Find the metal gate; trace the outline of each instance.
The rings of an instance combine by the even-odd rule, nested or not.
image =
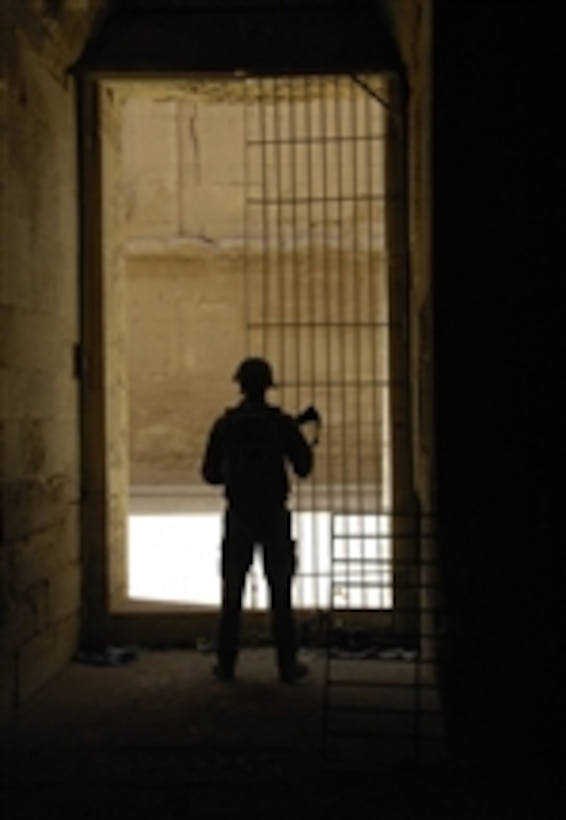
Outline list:
[[[408,410],[408,392],[403,361],[406,351],[403,307],[398,295],[405,283],[392,280],[402,275],[399,225],[403,206],[401,176],[390,173],[395,141],[392,83],[383,76],[312,76],[245,79],[244,113],[246,338],[249,353],[264,355],[272,362],[280,385],[277,398],[284,407],[297,410],[314,403],[324,419],[313,480],[295,486],[293,499],[300,558],[295,594],[298,607],[351,612],[374,612],[374,625],[391,629],[394,609],[401,603],[399,586],[395,592],[395,510],[398,506],[394,474],[407,475],[407,467],[397,465],[395,431],[403,428]]]
[[[320,610],[313,622],[316,638],[326,649],[322,743],[325,758],[371,765],[429,758],[441,749],[438,699],[430,650],[425,634],[433,576],[418,547],[432,542],[431,520],[424,527],[413,500],[410,460],[405,210],[402,116],[396,98],[395,82],[383,76],[327,76],[246,79],[245,132],[246,227],[246,332],[249,352],[264,355],[276,366],[282,405],[297,410],[314,403],[324,420],[312,481],[294,486],[294,509],[300,560],[295,592],[296,605]]]

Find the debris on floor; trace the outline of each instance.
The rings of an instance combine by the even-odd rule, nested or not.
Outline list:
[[[131,663],[139,658],[139,648],[127,645],[122,647],[109,645],[99,649],[89,649],[79,650],[74,657],[74,661],[80,663],[97,666],[115,667]]]

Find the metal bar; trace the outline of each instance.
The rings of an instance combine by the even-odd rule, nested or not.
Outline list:
[[[401,324],[394,325],[386,322],[377,323],[371,322],[360,323],[352,322],[318,322],[298,321],[272,322],[250,322],[250,327],[263,328],[296,328],[301,327],[306,329],[321,328],[350,328],[354,329],[359,328],[377,328],[381,327],[387,329],[394,327],[401,327]]]
[[[301,387],[301,347],[302,341],[297,329],[301,323],[301,302],[299,288],[299,269],[300,260],[298,254],[299,244],[298,240],[299,232],[297,203],[293,201],[291,208],[291,252],[292,268],[290,277],[292,293],[291,304],[291,313],[295,318],[295,322],[284,322],[281,329],[294,326],[293,342],[290,349],[294,354],[294,371],[296,375],[297,382],[295,390],[295,407],[299,406]],[[288,105],[288,140],[282,140],[282,148],[287,147],[289,156],[289,172],[290,184],[293,200],[297,198],[298,179],[297,173],[296,136],[297,129],[295,104],[296,106],[296,91],[297,81],[293,78],[288,78],[289,100]],[[303,584],[298,586],[299,606],[303,600]],[[295,481],[295,492],[300,496],[300,489]]]
[[[310,380],[309,387],[312,402],[316,404],[315,392],[316,350],[316,335],[317,323],[314,318],[316,314],[316,295],[313,258],[314,227],[315,223],[312,204],[313,192],[313,146],[315,142],[312,131],[312,103],[310,91],[311,80],[305,76],[304,81],[304,138],[298,143],[307,145],[306,160],[306,198],[308,203],[306,216],[307,254],[308,299],[310,323],[309,345],[310,363]],[[320,592],[320,587],[318,579],[319,569],[318,555],[319,545],[319,533],[317,527],[317,518],[314,512],[311,516],[311,552],[310,557],[314,578],[312,590],[316,608],[321,607]],[[316,509],[315,500],[316,490],[315,477],[310,482],[311,510]]]
[[[432,590],[439,589],[438,585],[432,584],[420,584],[415,583],[413,586],[418,589],[428,589]],[[302,577],[315,577],[315,572],[302,572],[298,574]],[[370,566],[380,566],[375,562],[379,559],[365,559]],[[316,573],[317,576],[322,577],[329,578],[331,577],[330,573]],[[351,584],[358,587],[361,583],[356,581]],[[335,582],[340,586],[344,586],[344,582]],[[376,585],[382,582],[368,582]],[[437,611],[436,606],[435,608],[427,611]],[[359,611],[365,611],[365,608],[359,608]],[[349,560],[356,561],[356,559],[344,559]]]
[[[368,296],[368,307],[369,315],[374,319],[374,327],[390,327],[389,321],[378,321],[378,306],[376,296],[376,271],[373,257],[374,245],[373,218],[374,214],[373,201],[367,200],[368,205],[367,220],[367,238],[368,256],[367,260]],[[382,496],[378,488],[382,481],[382,474],[383,452],[381,439],[378,435],[378,423],[379,419],[378,402],[378,391],[374,389],[371,392],[371,423],[370,428],[372,432],[371,438],[375,455],[375,465],[379,464],[379,474],[377,466],[374,466],[376,490]],[[369,181],[367,189],[370,193],[373,189],[373,140],[368,140],[365,145],[366,177]],[[377,380],[378,372],[378,337],[371,339],[369,355],[369,370],[373,380]],[[372,111],[369,104],[369,95],[364,96],[364,120],[366,132],[371,133],[371,125]]]
[[[326,320],[325,349],[325,385],[324,394],[328,403],[327,410],[329,418],[331,413],[329,383],[331,379],[330,372],[331,365],[330,348],[331,339],[329,325],[331,319],[328,262],[328,248],[327,243],[323,241],[321,252],[322,264],[322,280],[323,312]],[[328,222],[328,143],[323,140],[320,172],[321,176],[320,186],[321,192],[321,197],[311,196],[311,203],[321,202],[323,236],[327,236]],[[330,676],[330,660],[328,651],[325,655],[325,684],[323,692],[323,709],[322,714],[323,730],[322,737],[324,754],[324,744],[328,731],[329,709],[329,690],[328,680]],[[318,111],[320,135],[326,134],[326,104],[325,83],[323,77],[318,77],[319,99]],[[329,499],[331,503],[333,494],[331,451],[331,435],[329,427],[326,437],[326,486],[330,488]],[[328,606],[331,612],[333,604],[330,584],[327,591],[328,597]],[[332,573],[332,562],[330,568]]]
[[[295,204],[308,206],[313,203],[318,203],[327,204],[333,202],[340,205],[348,202],[363,201],[383,201],[387,199],[389,201],[400,201],[400,197],[393,196],[388,197],[384,194],[363,195],[356,199],[350,196],[332,196],[312,197],[309,202],[309,197],[299,197],[263,198],[251,197],[248,201],[248,205],[257,206],[272,205],[278,207],[282,205],[290,205]]]
[[[365,690],[372,689],[389,689],[393,690],[414,689],[414,682],[397,682],[393,685],[390,683],[386,683],[363,681],[358,681],[351,679],[347,681],[343,681],[331,678],[329,682],[332,686],[344,688],[357,688]],[[422,688],[431,692],[437,692],[437,687],[433,684],[422,684]],[[403,664],[407,665],[415,662],[407,661],[403,661]],[[384,660],[380,663],[391,663],[388,661]],[[335,704],[330,704],[333,709]],[[363,662],[358,659],[358,663]],[[344,662],[348,662],[348,658]],[[335,657],[333,660],[337,660]]]
[[[244,318],[245,324],[246,350],[249,352],[250,332],[253,325],[252,318],[250,271],[250,249],[251,245],[250,234],[250,213],[246,203],[245,193],[250,184],[250,146],[249,142],[250,118],[250,107],[247,101],[247,95],[249,84],[245,79],[243,87],[244,94],[243,121],[244,136],[243,141],[243,175],[244,179],[243,190],[244,194],[243,211],[243,225],[244,247],[243,259],[244,297]]]
[[[258,261],[261,266],[261,270],[259,286],[259,302],[258,306],[260,317],[269,316],[269,285],[271,266],[270,235],[269,219],[267,210],[263,209],[261,215],[261,231],[259,255]],[[260,186],[263,193],[263,198],[267,198],[269,194],[268,158],[265,149],[261,144],[261,139],[265,138],[267,129],[266,112],[264,102],[263,84],[262,80],[254,80],[252,87],[252,102],[257,112],[258,127],[260,136],[260,158],[258,165],[261,176]],[[250,597],[250,607],[255,610],[257,604],[258,580],[256,576],[255,566],[252,565],[249,581]],[[260,328],[260,336],[259,343],[261,350],[265,351],[267,342],[266,331]],[[251,198],[247,197],[248,213],[251,208]],[[258,351],[248,350],[252,354]],[[248,331],[252,331],[251,325]]]
[[[345,534],[347,533],[336,533],[335,538],[338,541],[342,539],[350,541],[353,541],[357,539],[363,540],[367,540],[368,537],[372,538],[377,541],[383,541],[387,540],[391,537],[387,534],[383,535],[369,535],[361,533]],[[408,538],[412,538],[412,533],[405,536]],[[342,559],[337,558],[338,561]]]
[[[386,581],[381,582],[373,581],[364,581],[353,579],[347,579],[343,581],[335,581],[334,584],[339,589],[347,588],[356,589],[364,589],[362,588],[370,589],[374,588],[379,589],[390,588],[390,583]],[[363,611],[366,609],[361,605],[358,610]]]
[[[367,584],[369,585],[381,583],[376,581],[366,581],[354,580],[350,582],[342,579],[336,582],[337,586],[342,587],[349,583],[353,586],[358,587]],[[405,585],[407,589],[437,589],[436,584],[424,585],[417,581],[413,582],[414,583],[409,582]],[[361,563],[359,559],[348,557],[342,559],[336,558],[335,563],[345,567]],[[378,569],[381,567],[379,559],[367,558],[368,566]],[[386,563],[381,572],[385,572]]]
[[[358,256],[359,249],[358,234],[358,224],[359,212],[356,206],[359,199],[358,174],[358,146],[355,137],[358,131],[357,114],[357,97],[353,85],[349,86],[350,91],[349,98],[351,139],[350,143],[352,154],[352,193],[354,201],[351,230],[352,240],[352,269],[351,273],[353,281],[353,320],[359,322],[361,307]],[[355,392],[355,431],[356,471],[356,484],[358,492],[358,506],[360,506],[360,495],[362,483],[362,443],[361,438],[362,432],[362,391],[358,388]],[[361,364],[362,360],[361,339],[361,330],[358,325],[354,331],[354,350],[356,382],[360,382],[362,377]],[[366,590],[362,589],[361,605],[365,608],[368,603],[368,596]],[[365,540],[362,535],[362,557],[365,553]]]
[[[322,285],[323,307],[321,311],[325,318],[326,332],[323,342],[325,346],[325,369],[324,392],[327,403],[327,411],[330,418],[331,411],[330,402],[331,367],[331,335],[330,331],[331,315],[331,291],[329,281],[329,256],[327,243],[323,240],[321,257],[322,265]],[[327,237],[329,220],[328,203],[328,143],[323,141],[320,171],[321,176],[320,183],[321,197],[310,195],[311,204],[322,203],[322,236]],[[319,104],[318,108],[320,137],[325,135],[327,130],[327,113],[326,84],[323,77],[319,77]],[[334,493],[332,459],[331,460],[332,445],[330,427],[328,427],[326,438],[326,486],[330,488],[329,499],[331,507]],[[329,598],[329,606],[332,607],[332,602]]]
[[[359,386],[375,386],[387,388],[396,386],[400,388],[404,388],[404,383],[397,381],[393,382],[381,381],[375,382],[369,381],[365,381],[360,385],[354,381],[346,380],[342,382],[337,382],[321,381],[320,384],[324,384],[328,389],[333,388],[338,388],[344,386],[358,387]],[[285,386],[290,387],[294,386],[297,382],[296,380],[288,380]],[[331,325],[326,327],[332,327]]]
[[[269,317],[269,290],[270,268],[270,230],[268,212],[263,208],[262,215],[262,227],[263,263],[261,267],[261,281],[260,285],[261,299],[260,304],[261,316]],[[264,81],[260,79],[255,83],[257,100],[260,133],[261,138],[265,139],[267,126],[266,117],[266,108],[264,102]],[[265,146],[261,148],[261,187],[266,199],[268,195],[268,164]],[[266,352],[267,342],[265,330],[261,335],[261,342],[262,352]]]
[[[326,572],[316,572],[299,572],[297,577],[304,578],[330,578],[330,573]],[[416,589],[438,589],[434,584],[428,584],[423,586],[420,584],[415,584]],[[386,582],[371,581],[370,584],[381,587],[386,586]],[[356,581],[352,581],[352,586],[360,586],[360,582]],[[359,607],[358,612],[366,612],[366,607]],[[344,582],[336,581],[337,586],[344,586]],[[369,565],[372,567],[380,567],[374,563]],[[429,612],[436,611],[436,607],[434,610],[430,609]],[[372,560],[371,558],[367,558],[368,562]]]
[[[284,241],[283,233],[282,212],[283,204],[281,170],[281,146],[275,144],[273,155],[275,192],[274,203],[276,207],[275,213],[276,259],[275,268],[277,301],[275,309],[275,313],[282,321],[284,313],[284,260],[282,256]],[[278,78],[273,76],[271,86],[272,130],[276,144],[279,133]],[[285,387],[281,390],[284,404],[286,397],[285,372],[284,335],[280,333],[275,342],[275,347],[278,351],[279,357],[277,368],[281,380]],[[267,205],[267,201],[263,205]]]
[[[351,137],[327,136],[313,137],[296,137],[285,140],[267,140],[263,142],[259,140],[249,140],[249,145],[263,145],[286,144],[292,143],[296,145],[302,144],[307,145],[326,143],[332,143],[342,141],[349,141],[364,142],[376,140],[385,140],[385,134],[380,134],[370,135],[358,135]],[[308,84],[308,78],[305,79]]]
[[[370,706],[360,707],[339,704],[330,704],[333,712],[356,715],[360,714],[375,715],[390,715],[410,717],[414,714],[415,710],[413,706],[407,709],[397,708]],[[428,709],[424,708],[420,710],[420,715],[437,717],[441,714],[438,709]]]
[[[346,303],[346,291],[344,277],[344,262],[343,257],[344,235],[344,191],[343,142],[339,139],[336,144],[336,161],[335,165],[337,214],[337,241],[338,247],[336,265],[338,300],[338,311],[339,321],[344,322]],[[348,458],[347,435],[347,398],[346,389],[343,383],[347,369],[346,349],[345,338],[338,337],[337,341],[339,350],[340,379],[341,383],[340,397],[341,401],[341,465],[342,489],[347,482]],[[340,89],[340,77],[335,77],[333,83],[334,97],[333,104],[334,123],[335,135],[342,137],[342,117]],[[332,533],[332,561],[335,557],[334,527]],[[346,498],[343,488],[341,503],[342,507],[346,507]]]
[[[386,109],[393,116],[397,115],[390,103],[383,96],[372,89],[367,82],[358,75],[350,75],[352,81],[364,90],[369,97],[380,103],[381,106]]]
[[[342,558],[336,556],[335,562],[338,564],[351,562],[354,563],[361,563],[371,565],[381,565],[388,566],[392,562],[387,558],[381,559],[367,558],[369,557],[359,558],[354,558],[350,556],[346,556]],[[363,545],[365,539],[362,535],[361,539]]]
[[[373,732],[349,731],[343,731],[335,729],[331,729],[327,731],[329,737],[338,738],[351,738],[366,739],[389,738],[397,740],[413,740],[414,738],[412,733],[405,732],[401,733],[396,730],[389,732],[377,731]],[[444,742],[444,736],[430,735],[426,739],[427,743],[435,742],[440,743]]]

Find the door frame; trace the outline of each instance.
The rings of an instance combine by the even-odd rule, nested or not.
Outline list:
[[[108,354],[105,343],[108,322],[104,276],[103,230],[104,226],[102,99],[104,81],[163,78],[136,75],[85,71],[78,79],[77,111],[79,138],[80,278],[81,341],[78,350],[78,369],[81,377],[82,537],[83,587],[82,645],[133,642],[152,644],[193,644],[198,637],[212,634],[218,610],[163,604],[137,604],[125,601],[127,566],[124,502],[128,500],[127,479],[121,491],[111,480],[111,446],[108,412]],[[392,416],[394,594],[396,603],[390,617],[382,618],[378,631],[391,640],[415,640],[419,632],[419,514],[413,479],[409,345],[410,333],[409,320],[408,197],[406,100],[401,79],[391,75],[390,89],[393,105],[387,120],[388,126],[386,175],[388,188],[398,193],[400,207],[390,209],[386,219],[387,244],[395,249],[390,268],[390,311],[402,330],[391,337],[390,362],[392,380],[403,384],[402,394],[392,390],[390,407]],[[253,634],[266,632],[267,612],[245,612],[245,627]],[[167,79],[234,79],[235,74],[187,72]],[[371,620],[371,610],[355,613],[339,613],[342,620],[357,626]],[[315,617],[315,611],[300,610],[300,621]]]

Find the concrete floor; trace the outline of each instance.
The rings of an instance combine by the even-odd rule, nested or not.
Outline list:
[[[190,651],[144,651],[129,665],[103,668],[74,662],[24,707],[15,720],[1,728],[6,820],[24,820],[46,809],[53,818],[199,818],[241,816],[273,818],[304,817],[347,818],[362,811],[383,818],[472,818],[469,790],[456,789],[442,768],[393,767],[390,771],[359,766],[351,759],[336,763],[321,754],[321,739],[324,659],[313,652],[307,659],[312,670],[309,678],[294,688],[277,682],[271,649],[244,650],[235,683],[220,683],[211,674],[212,656]]]

